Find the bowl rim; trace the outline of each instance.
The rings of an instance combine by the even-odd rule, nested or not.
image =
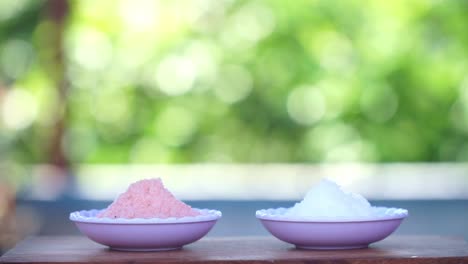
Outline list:
[[[196,210],[201,213],[200,215],[177,218],[176,217],[164,218],[131,218],[133,219],[118,218],[114,219],[110,218],[99,218],[95,216],[104,209],[96,209],[76,211],[70,213],[69,218],[72,222],[78,223],[101,224],[116,224],[133,225],[137,225],[182,224],[203,222],[216,221],[222,217],[222,212],[217,210],[211,209],[204,209],[192,208]]]
[[[378,222],[384,221],[401,220],[405,218],[409,215],[407,210],[402,208],[386,207],[374,207],[382,210],[387,209],[391,210],[394,214],[388,214],[376,217],[377,218],[358,218],[354,219],[350,218],[346,219],[327,219],[321,218],[313,219],[309,217],[300,217],[281,215],[268,213],[270,212],[280,210],[287,210],[288,208],[281,208],[273,208],[257,210],[256,213],[256,218],[260,220],[295,223],[309,223],[326,224],[330,224],[337,223],[335,224],[355,223]]]

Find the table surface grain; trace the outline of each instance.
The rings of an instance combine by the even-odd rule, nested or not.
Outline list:
[[[298,263],[351,263],[355,264],[366,263],[468,263],[468,244],[460,238],[433,236],[393,236],[374,244],[370,248],[354,250],[322,251],[297,250],[291,245],[282,242],[271,237],[240,237],[206,238],[185,247],[181,250],[161,252],[124,252],[112,251],[83,237],[31,237],[21,242],[15,247],[0,258],[0,263],[144,263]]]

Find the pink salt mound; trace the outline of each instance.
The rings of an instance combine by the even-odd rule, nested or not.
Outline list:
[[[119,196],[108,208],[98,214],[97,217],[102,218],[160,218],[196,216],[200,214],[199,212],[193,209],[188,205],[179,200],[165,188],[160,178],[139,181],[130,185],[127,191]]]

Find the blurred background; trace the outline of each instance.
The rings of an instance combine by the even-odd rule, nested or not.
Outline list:
[[[210,235],[267,235],[254,218],[254,210],[266,207],[291,206],[321,177],[332,178],[350,190],[360,192],[376,204],[406,207],[412,215],[397,232],[404,234],[436,234],[468,237],[468,49],[468,2],[461,0],[367,1],[281,0],[161,0],[115,1],[18,0],[0,2],[0,253],[27,235],[66,235],[79,233],[68,220],[69,212],[80,209],[103,208],[132,182],[142,178],[162,177],[169,189],[193,206],[223,209],[224,217]]]

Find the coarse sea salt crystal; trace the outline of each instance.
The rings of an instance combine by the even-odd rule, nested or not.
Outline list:
[[[303,200],[287,210],[284,214],[285,216],[296,217],[300,217],[321,220],[359,219],[376,217],[376,211],[364,197],[358,194],[345,191],[334,182],[326,179],[323,179],[307,193]]]
[[[97,217],[102,218],[106,217],[109,218],[165,218],[174,217],[178,218],[183,217],[200,215],[200,213],[181,201],[174,197],[174,195],[165,188],[160,178],[155,178],[138,181],[130,185],[126,192],[120,195],[109,207],[98,214]]]

